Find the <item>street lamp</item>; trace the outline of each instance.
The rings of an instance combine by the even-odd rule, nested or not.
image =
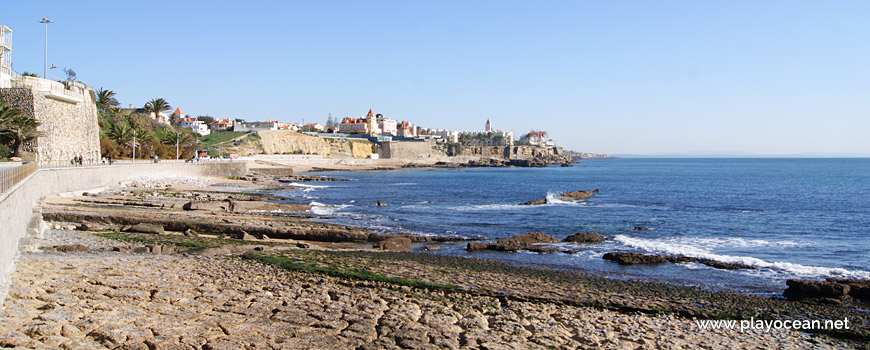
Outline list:
[[[49,23],[55,23],[47,18],[49,17],[45,17],[38,23],[44,23],[45,25],[45,40],[44,61],[44,73],[43,78],[47,78],[47,27]]]
[[[53,70],[57,68],[58,67],[53,64],[48,68]],[[53,73],[51,77],[52,77],[51,80],[55,80],[54,77]]]

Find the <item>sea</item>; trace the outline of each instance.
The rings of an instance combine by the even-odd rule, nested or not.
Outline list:
[[[610,278],[655,281],[756,295],[779,295],[786,287],[786,279],[824,279],[828,277],[870,279],[870,159],[767,159],[749,158],[727,159],[668,159],[626,158],[583,160],[571,167],[432,169],[348,172],[316,172],[311,174],[354,180],[346,182],[294,183],[303,190],[278,191],[274,194],[311,204],[320,221],[368,228],[376,232],[459,237],[491,241],[531,232],[542,232],[560,239],[579,232],[595,231],[609,240],[598,244],[556,243],[577,253],[485,252],[466,252],[466,242],[446,243],[426,253],[499,260],[522,265],[535,265],[595,274]],[[722,270],[695,263],[623,266],[601,259],[606,252],[629,252],[705,258],[754,266],[752,270]],[[584,201],[563,201],[554,198],[563,191],[598,190],[596,196]],[[547,197],[547,205],[527,206],[518,204]],[[637,225],[651,230],[635,231]],[[388,205],[377,207],[378,200]]]

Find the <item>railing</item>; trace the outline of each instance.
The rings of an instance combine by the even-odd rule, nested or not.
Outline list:
[[[16,184],[24,179],[36,171],[38,167],[36,163],[28,163],[23,165],[10,169],[0,171],[0,193],[3,193],[12,188]]]
[[[104,163],[102,160],[94,161],[84,160],[81,165],[74,163],[70,160],[62,161],[40,161],[39,169],[53,169],[83,167],[102,167],[126,165],[169,164],[202,164],[229,163],[250,160],[250,158],[245,157],[237,159],[205,158],[201,158],[197,160],[183,159],[159,159],[157,163],[149,159],[141,159],[133,160],[129,159],[108,161],[108,158]]]

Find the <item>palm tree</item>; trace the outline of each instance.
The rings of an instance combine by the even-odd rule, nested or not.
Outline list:
[[[106,90],[101,88],[96,91],[97,100],[96,104],[104,107],[111,110],[111,109],[115,108],[121,104],[118,101],[115,97],[116,93],[111,90]]]
[[[126,145],[133,139],[133,129],[129,127],[126,122],[119,122],[119,123],[112,124],[107,133],[107,136],[115,141],[119,144]]]
[[[170,110],[171,108],[170,104],[162,98],[155,98],[148,102],[144,106],[145,110],[149,112],[154,113],[155,119],[157,119],[160,113]]]
[[[3,102],[0,102],[0,135],[6,136],[12,140],[11,148],[15,157],[20,157],[22,144],[42,135],[37,129],[41,124],[38,120]]]

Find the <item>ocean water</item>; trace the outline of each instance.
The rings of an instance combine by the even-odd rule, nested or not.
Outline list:
[[[280,191],[276,194],[312,204],[323,221],[366,227],[380,232],[456,236],[494,240],[531,232],[543,232],[561,239],[578,232],[596,231],[610,240],[595,245],[559,244],[579,250],[576,254],[465,252],[465,243],[446,244],[432,253],[504,260],[524,264],[535,264],[600,274],[611,278],[653,280],[754,294],[780,294],[788,278],[819,279],[830,277],[870,279],[870,159],[588,159],[572,167],[443,169],[317,173],[356,181],[302,184],[303,191]],[[622,266],[602,259],[603,254],[614,251],[690,256],[751,265],[758,269],[726,271],[695,263],[646,266]],[[575,202],[553,200],[552,196],[565,191],[601,189],[593,199]],[[542,206],[522,206],[517,204],[546,197],[552,200]],[[650,227],[651,231],[633,231],[634,226]],[[376,201],[389,204],[378,208]]]

